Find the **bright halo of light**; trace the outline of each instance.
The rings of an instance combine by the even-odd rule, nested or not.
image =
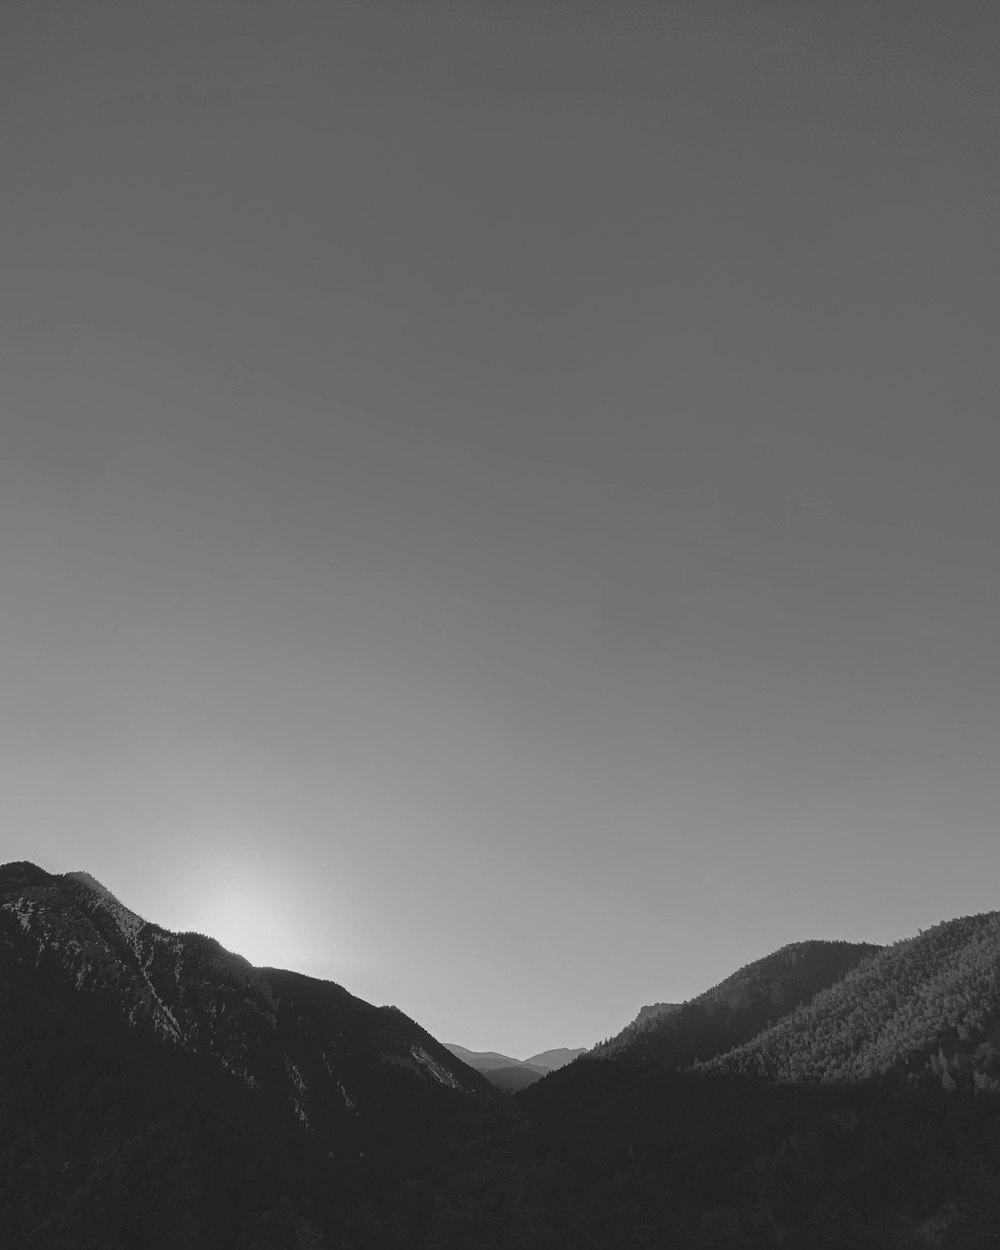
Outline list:
[[[296,942],[287,922],[265,892],[255,890],[240,882],[228,881],[219,884],[207,901],[204,926],[208,935],[216,939],[228,950],[245,958],[255,965],[295,969],[296,963]]]

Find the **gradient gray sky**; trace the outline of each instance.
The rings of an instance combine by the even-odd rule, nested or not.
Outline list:
[[[1000,9],[988,3],[254,3],[33,3],[5,5],[0,42],[0,763],[3,793],[0,857],[92,872],[149,920],[211,932],[252,958],[332,978],[369,1000],[395,1003],[444,1040],[516,1054],[591,1043],[621,1027],[647,1001],[684,999],[785,942],[814,937],[891,941],[944,918],[1000,907],[1000,619],[997,395]]]

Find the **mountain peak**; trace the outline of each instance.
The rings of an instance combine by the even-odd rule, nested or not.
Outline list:
[[[134,945],[137,933],[147,922],[139,915],[127,907],[106,887],[88,872],[80,870],[63,874],[62,879],[85,887],[103,910],[110,914],[117,927],[130,946]]]
[[[12,886],[20,885],[25,886],[37,886],[47,884],[51,879],[51,875],[30,861],[12,861],[0,866],[0,883],[7,883]]]
[[[946,921],[916,936],[878,949],[821,990],[795,1014],[785,1013],[771,1028],[702,1064],[706,1071],[761,1075],[771,1080],[857,1081],[895,1071],[926,1080],[928,1070],[948,1089],[958,1083],[980,1090],[1000,1090],[1000,1018],[996,995],[996,971],[1000,941],[1000,911]]]
[[[108,889],[90,873],[81,870],[64,873],[64,878],[78,881],[88,886],[100,895],[114,899],[114,897]]]
[[[560,1047],[547,1050],[528,1057],[523,1063],[527,1065],[533,1065],[551,1070],[555,1070],[567,1065],[580,1055],[586,1053],[587,1048],[572,1048]]]
[[[400,1094],[402,1102],[423,1096],[418,1091],[428,1082],[471,1094],[487,1092],[488,1084],[473,1077],[433,1038],[401,1012],[383,1012],[336,985],[278,969],[257,969],[206,935],[172,932],[148,921],[130,909],[88,871],[49,874],[31,864],[19,862],[0,867],[0,955],[34,968],[44,959],[55,976],[74,992],[86,993],[132,1027],[141,1027],[173,1046],[208,1058],[252,1088],[274,1082],[274,1068],[288,1070],[281,1080],[303,1123],[328,1113],[331,1098],[341,1119],[355,1103],[363,1110],[365,1086],[371,1114],[377,1116],[385,1065],[407,1068],[417,1079],[413,1089]],[[306,1085],[315,1092],[312,1099],[302,1092]]]
[[[468,1066],[480,1072],[494,1085],[509,1092],[523,1088],[551,1072],[567,1065],[580,1055],[586,1052],[586,1048],[557,1048],[538,1053],[525,1060],[521,1060],[496,1052],[475,1052],[455,1043],[445,1043],[446,1049]]]

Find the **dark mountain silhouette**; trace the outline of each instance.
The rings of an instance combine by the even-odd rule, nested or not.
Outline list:
[[[454,1043],[445,1043],[446,1048],[464,1063],[482,1073],[486,1074],[493,1070],[517,1066],[522,1062],[515,1058],[491,1051],[485,1052],[475,1052]]]
[[[827,942],[801,942],[748,965],[687,1004],[652,1004],[615,1037],[508,1096],[400,1012],[366,1004],[341,987],[282,970],[254,968],[204,935],[172,933],[144,921],[84,872],[57,877],[22,862],[0,867],[0,1244],[35,1250],[550,1250],[724,1247],[985,1250],[996,1246],[1000,1215],[1000,912],[954,920],[887,948]],[[488,1052],[492,1079],[514,1086],[540,1069]],[[532,1057],[552,1064],[575,1052],[557,1050]]]
[[[153,1245],[145,1209],[158,1210],[179,1239],[173,1212],[210,1245],[243,1245],[255,1218],[328,1226],[371,1171],[386,1167],[418,1128],[444,1120],[458,1105],[493,1096],[489,1084],[398,1009],[369,1005],[335,984],[276,969],[258,969],[202,934],[176,934],[144,921],[86,874],[51,875],[27,862],[0,867],[0,1077],[4,1084],[0,1122],[0,1211],[13,1193],[40,1245],[72,1245],[73,1230],[120,1206],[144,1233],[122,1237],[121,1245]],[[164,1151],[175,1161],[155,1179],[146,1173]],[[240,1220],[224,1218],[232,1205],[240,1206]],[[23,1227],[14,1245],[31,1244]],[[100,1246],[118,1245],[107,1230]]]
[[[511,1092],[525,1088],[545,1076],[547,1070],[524,1064],[517,1064],[509,1067],[495,1068],[483,1073],[491,1083],[498,1089]]]
[[[209,937],[193,933],[176,934],[147,922],[125,907],[87,873],[51,876],[28,863],[0,868],[0,923],[11,949],[23,958],[54,957],[77,990],[94,994],[133,1024],[146,1028],[170,1044],[210,1058],[251,1089],[263,1086],[277,1090],[303,1124],[336,1122],[340,1128],[376,1114],[387,1100],[387,1082],[403,1102],[430,1088],[472,1093],[483,1092],[485,1083],[424,1030],[394,1007],[373,1007],[336,984],[277,969],[256,968]]]

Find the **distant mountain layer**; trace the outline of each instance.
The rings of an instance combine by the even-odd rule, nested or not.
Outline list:
[[[522,1062],[530,1066],[537,1066],[547,1070],[556,1070],[568,1064],[580,1055],[586,1052],[586,1048],[571,1049],[567,1048],[557,1048],[544,1051],[530,1057]]]
[[[471,1067],[485,1074],[493,1070],[519,1066],[521,1061],[497,1052],[474,1052],[457,1044],[445,1043],[446,1048],[455,1056]]]
[[[483,1074],[495,1086],[508,1091],[524,1088],[548,1073],[569,1064],[580,1055],[586,1053],[585,1048],[574,1049],[560,1048],[544,1051],[523,1061],[495,1052],[475,1052],[454,1043],[445,1043],[447,1049],[463,1062]]]

